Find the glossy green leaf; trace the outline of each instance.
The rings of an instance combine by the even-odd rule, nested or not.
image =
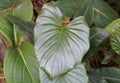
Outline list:
[[[40,83],[39,76],[39,67],[36,56],[35,55],[33,46],[27,43],[23,43],[18,49],[16,49],[13,47],[8,48],[6,54],[6,56],[4,62],[4,72],[6,79],[7,83]]]
[[[63,14],[63,15],[71,17],[73,17],[75,14],[76,13],[78,12],[84,1],[85,0],[59,0],[56,2],[56,6],[58,6],[62,12]]]
[[[42,9],[40,14],[37,19],[37,24],[34,30],[35,42],[35,49],[39,63],[41,68],[52,77],[54,77],[60,74],[62,74],[69,70],[69,69],[73,68],[75,64],[80,63],[83,57],[88,50],[89,48],[89,29],[87,25],[84,21],[84,19],[83,17],[79,17],[74,19],[67,25],[66,26],[62,25],[62,16],[61,12],[57,7],[52,4],[45,4]]]
[[[6,17],[8,18],[8,20],[15,24],[22,32],[24,32],[25,35],[29,37],[29,38],[33,43],[33,36],[34,28],[35,24],[32,22],[20,19],[20,18],[10,15]]]
[[[80,10],[79,8],[79,11],[76,15],[75,13],[75,17],[83,15],[81,16],[85,16],[87,23],[91,25],[93,23],[98,27],[103,27],[104,28],[106,26],[112,21],[117,18],[118,18],[118,14],[106,3],[102,0],[85,0],[85,1],[82,6]]]
[[[115,20],[108,25],[105,29],[111,34],[115,33],[116,31],[120,30],[120,19],[116,19],[118,20]]]
[[[112,36],[110,38],[110,42],[113,50],[120,55],[120,31],[119,29],[116,33],[112,34]]]
[[[101,68],[103,69],[98,69],[97,68],[96,73],[103,78],[109,83],[120,83],[120,69],[114,68]]]
[[[109,35],[107,31],[103,29],[99,28],[92,28],[90,31],[90,48],[85,57],[84,56],[84,60],[86,60],[90,57],[97,51],[101,48],[100,45],[105,39],[109,37]]]
[[[49,79],[49,77],[44,73],[45,72],[41,70],[40,75],[41,79],[41,83],[88,83],[88,77],[87,77],[85,69],[83,65],[81,64],[79,65],[78,65],[74,68],[70,70],[62,75],[59,76],[54,79]]]

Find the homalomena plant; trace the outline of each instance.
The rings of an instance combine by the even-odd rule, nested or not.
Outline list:
[[[120,32],[119,28],[120,24],[120,19],[115,20],[119,15],[106,3],[102,0],[57,0],[56,2],[48,3],[44,4],[36,20],[36,26],[34,22],[30,22],[32,18],[33,12],[33,8],[30,0],[24,0],[26,1],[21,0],[17,1],[18,0],[9,0],[7,1],[1,1],[0,6],[1,11],[0,12],[0,19],[3,21],[0,21],[0,32],[4,37],[5,43],[7,47],[4,63],[4,72],[7,83],[120,83],[120,71],[119,67],[115,68],[99,68],[95,69],[90,66],[90,62],[89,58],[93,56],[99,56],[98,51],[102,50],[106,47],[110,49],[108,50],[104,59],[101,63],[107,63],[112,60],[116,53],[120,55],[120,37]],[[119,65],[120,65],[120,61],[116,61]],[[90,37],[88,36],[90,32]],[[27,36],[27,41],[25,40]],[[45,1],[51,1],[47,0]],[[90,45],[89,43],[90,40]]]
[[[35,49],[36,53],[40,66],[40,70],[41,82],[44,83],[70,83],[68,82],[77,83],[79,82],[84,83],[82,82],[87,83],[87,78],[85,70],[82,64],[81,65],[81,61],[86,52],[88,51],[89,47],[89,29],[86,23],[85,22],[83,17],[78,17],[72,20],[69,24],[65,25],[62,24],[62,14],[58,7],[57,7],[52,4],[45,4],[42,9],[40,14],[37,19],[37,24],[34,30],[35,42]],[[43,76],[47,75],[46,76],[46,77]],[[48,80],[43,80],[46,79]]]

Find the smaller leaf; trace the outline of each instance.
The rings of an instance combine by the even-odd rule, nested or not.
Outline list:
[[[105,29],[111,34],[119,30],[120,30],[120,19],[116,19],[118,20],[115,20],[108,25]]]
[[[116,53],[120,55],[120,31],[119,29],[116,33],[112,34],[112,36],[110,38],[110,43],[113,49]]]
[[[78,65],[74,68],[63,74],[59,76],[54,79],[50,79],[47,75],[48,74],[44,73],[45,72],[40,69],[40,75],[41,83],[88,83],[88,78],[86,74],[85,68],[84,68],[83,64],[79,64],[81,65]]]
[[[13,23],[17,26],[18,26],[19,29],[23,32],[24,32],[25,35],[29,37],[29,38],[33,43],[33,38],[34,40],[33,35],[34,30],[33,32],[35,24],[29,21],[26,21],[19,18],[15,16],[9,15],[8,14],[7,19]]]

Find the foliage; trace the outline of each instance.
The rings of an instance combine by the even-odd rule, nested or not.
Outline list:
[[[38,0],[34,1],[28,0],[8,0],[4,1],[0,0],[0,33],[3,37],[2,38],[4,43],[6,47],[6,50],[4,62],[4,72],[5,78],[7,83],[119,83],[120,81],[120,61],[119,63],[120,57],[120,28],[119,30],[120,25],[120,21],[118,12],[120,8],[117,3],[113,0],[106,1],[102,0],[56,0],[58,1],[52,0]],[[96,64],[99,65],[97,62],[105,66],[96,67],[96,65],[92,66],[91,64],[95,64],[94,61],[96,61]],[[111,2],[116,4],[114,9],[109,5]],[[112,67],[106,67],[109,63],[113,63]],[[33,8],[35,12],[33,14]],[[117,66],[113,65],[117,63]],[[32,4],[33,1],[33,6]]]

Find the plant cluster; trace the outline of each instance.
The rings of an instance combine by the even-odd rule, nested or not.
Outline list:
[[[0,0],[0,39],[4,45],[2,47],[5,51],[5,57],[3,61],[4,65],[3,69],[6,82],[9,83],[119,83],[120,81],[120,22],[119,13],[120,9],[120,0],[60,0],[5,0],[7,1]]]

